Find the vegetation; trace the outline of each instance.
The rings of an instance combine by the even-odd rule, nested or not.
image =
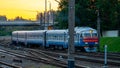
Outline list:
[[[7,36],[11,35],[12,32],[18,30],[36,30],[40,29],[40,26],[1,26],[0,29],[0,36],[5,36],[9,35]]]
[[[101,24],[101,29],[103,30],[107,30],[111,29],[111,30],[115,29],[119,29],[120,31],[119,25],[120,27],[120,0],[74,0],[76,1],[75,4],[75,26],[89,26],[95,28],[97,28],[96,24],[97,22],[97,14],[96,10],[99,10],[100,14]],[[59,3],[58,18],[56,18],[59,23],[58,22],[58,27],[63,29],[64,28],[68,28],[68,0],[60,0]]]
[[[100,44],[100,48],[103,53],[104,50],[104,45],[107,45],[108,47],[108,52],[120,52],[120,37],[103,37],[105,38],[101,38]]]

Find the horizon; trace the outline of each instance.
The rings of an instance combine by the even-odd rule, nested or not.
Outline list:
[[[0,0],[0,16],[6,16],[8,20],[9,19],[12,20],[19,16],[20,17],[21,17],[28,20],[30,19],[31,20],[36,20],[36,17],[37,13],[44,12],[45,6],[45,0]],[[49,10],[49,4],[51,1],[51,9],[56,10],[57,10],[58,6],[58,4],[59,3],[55,2],[55,0],[47,0],[47,10]]]

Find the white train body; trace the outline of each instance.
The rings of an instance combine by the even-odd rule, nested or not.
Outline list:
[[[34,44],[47,48],[51,47],[56,49],[63,48],[68,48],[68,31],[67,29],[65,30],[44,30],[28,31],[16,31],[12,32],[12,42],[17,44],[21,44],[21,43],[25,45],[32,45]],[[80,27],[78,28],[79,27],[75,28],[74,41],[75,48],[81,50],[88,52],[96,52],[97,50],[98,42],[97,31],[94,29],[87,27]]]

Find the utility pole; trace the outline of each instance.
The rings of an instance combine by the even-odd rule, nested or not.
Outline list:
[[[39,14],[39,20],[40,18],[39,22],[40,20],[40,27],[41,29],[42,21],[42,13]]]
[[[68,20],[69,26],[68,25],[69,31],[69,37],[68,35],[69,40],[68,51],[68,68],[74,68],[74,60],[75,62],[74,58],[74,54],[75,50],[74,45],[74,32],[75,34],[74,29],[75,15],[75,0],[67,0],[69,1],[69,5],[68,18],[69,22]]]
[[[55,14],[53,10],[52,11],[52,19],[53,25],[53,29],[55,29],[54,24],[55,26],[54,22],[55,18]]]
[[[45,11],[44,15],[45,19],[44,24],[44,29],[48,29],[46,25],[47,15],[47,0],[45,0]]]
[[[51,2],[49,0],[49,7],[48,18],[48,27],[50,25],[51,17]]]
[[[100,52],[100,20],[99,9],[97,11],[97,26],[98,38],[98,52]]]

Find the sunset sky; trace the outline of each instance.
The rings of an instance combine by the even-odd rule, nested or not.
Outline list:
[[[0,0],[0,15],[4,15],[7,16],[8,19],[14,19],[16,16],[20,16],[26,19],[30,19],[35,20],[37,12],[38,11],[39,12],[43,12],[45,7],[45,0]],[[58,4],[58,3],[53,0],[48,0],[47,1],[47,8],[49,8],[49,1],[51,2],[51,8],[55,10],[57,10]]]

